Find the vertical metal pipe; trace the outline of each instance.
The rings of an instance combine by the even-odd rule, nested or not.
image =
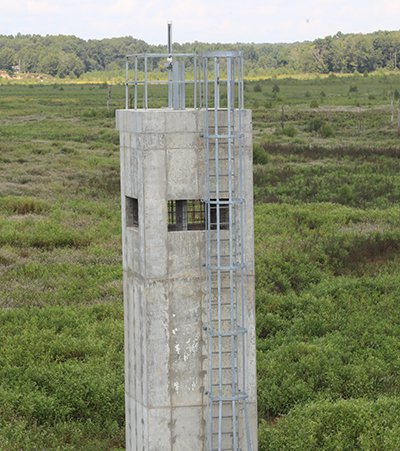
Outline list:
[[[199,106],[200,108],[204,107],[203,98],[203,86],[206,80],[206,79],[203,72],[203,79],[200,78],[199,81]],[[201,75],[201,74],[202,73],[198,74]]]
[[[137,107],[138,89],[138,58],[139,57],[135,56],[134,75],[134,108],[136,111]]]
[[[241,88],[241,108],[244,108],[244,63],[242,55],[239,58],[240,70]]]
[[[215,88],[214,95],[214,105],[215,110],[218,110],[220,105],[220,75],[219,71],[220,67],[219,64],[219,60],[220,59],[216,58],[214,59],[215,63],[215,77],[214,90]]]
[[[127,55],[126,59],[125,72],[125,109],[128,109],[129,107],[129,58]]]
[[[168,45],[167,43],[168,51],[167,65],[168,73],[168,107],[172,109],[172,102],[173,104],[172,96],[172,92],[173,88],[172,83],[173,79],[172,74],[172,23],[170,20],[167,25],[168,29],[167,28],[168,40]]]
[[[195,54],[194,59],[194,102],[193,100],[194,105],[194,109],[198,108],[197,107],[197,57]]]
[[[168,29],[168,53],[169,57],[172,57],[172,23],[170,20],[167,25]]]
[[[179,101],[178,108],[183,110],[185,109],[186,101],[185,96],[186,98],[186,94],[185,73],[185,67],[184,60],[183,60],[179,62],[178,67],[178,79]]]
[[[234,169],[232,165],[232,102],[231,94],[232,61],[230,57],[226,58],[227,70],[227,115],[228,125],[227,129],[228,143],[228,178],[229,220],[229,283],[230,305],[230,318],[231,340],[231,377],[232,421],[233,443],[233,449],[238,449],[237,438],[236,405],[235,398],[237,394],[236,385],[236,371],[235,356],[237,352],[237,325],[234,316],[234,274],[235,260],[233,250],[233,235],[234,231],[233,214],[233,209],[234,203],[232,182]]]
[[[172,71],[169,67],[168,69],[168,107],[171,108],[172,108]]]
[[[246,312],[245,305],[246,301],[245,290],[245,274],[246,270],[245,263],[245,236],[246,238],[245,222],[244,218],[246,205],[244,197],[244,180],[245,180],[243,155],[244,145],[243,120],[243,61],[241,57],[239,58],[240,76],[240,81],[241,91],[239,95],[240,101],[238,112],[239,128],[240,132],[239,139],[239,150],[240,192],[240,196],[243,200],[241,204],[240,215],[241,230],[242,234],[241,247],[241,269],[240,273],[241,277],[241,305],[242,327],[246,329]],[[243,389],[244,393],[247,393],[247,361],[246,350],[247,346],[246,335],[244,333],[242,343],[242,367]],[[250,433],[246,416],[247,404],[247,400],[244,401],[245,417],[245,424],[248,447],[251,451],[251,444]]]
[[[209,372],[208,376],[209,406],[209,413],[208,411],[209,422],[207,430],[208,436],[208,447],[209,451],[212,451],[213,447],[213,373],[213,346],[212,299],[212,287],[211,264],[211,225],[210,196],[210,158],[209,141],[208,137],[209,133],[209,121],[208,98],[208,86],[207,75],[208,69],[207,65],[208,61],[206,58],[203,58],[203,74],[205,90],[204,97],[204,124],[205,146],[206,170],[206,199],[205,197],[207,213],[206,262],[207,271],[208,293],[209,323],[208,332],[209,344],[208,342],[209,352]]]
[[[218,327],[218,396],[219,400],[218,419],[218,449],[220,450],[222,446],[222,410],[223,405],[222,400],[223,393],[222,386],[222,325],[221,298],[221,238],[220,205],[219,178],[219,126],[218,119],[219,87],[219,59],[214,57],[214,118],[215,152],[215,197],[216,219],[217,251],[216,249],[217,257],[216,261],[217,271],[217,277]]]
[[[147,54],[145,54],[144,59],[144,109],[147,109],[148,107],[148,59]]]

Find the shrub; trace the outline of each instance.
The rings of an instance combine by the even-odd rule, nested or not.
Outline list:
[[[358,91],[358,87],[355,85],[351,85],[349,88],[349,92],[350,94],[353,93],[357,93]]]
[[[308,122],[307,126],[307,130],[310,132],[318,132],[321,128],[323,124],[323,122],[320,118],[314,117],[316,118],[311,118]]]
[[[262,93],[262,87],[260,83],[256,83],[253,88],[254,92],[260,93],[261,91]]]
[[[334,131],[331,125],[326,123],[324,123],[321,128],[320,131],[320,135],[324,138],[328,138],[334,136]]]
[[[253,163],[256,164],[263,164],[261,165],[267,164],[268,160],[268,157],[266,151],[259,145],[255,144],[253,147]]]
[[[310,108],[318,108],[319,106],[319,105],[318,101],[314,99],[314,101],[313,99],[310,103]]]
[[[285,125],[282,130],[282,134],[289,137],[293,137],[297,135],[297,129],[292,125]]]
[[[342,400],[335,402],[324,400],[319,401],[303,406],[296,407],[290,414],[279,421],[275,427],[270,426],[266,422],[262,422],[259,429],[260,451],[303,450],[381,450],[394,451],[399,449],[400,443],[399,435],[400,427],[400,421],[397,413],[400,406],[400,400],[396,398],[391,399],[383,397],[372,401],[362,399],[358,400]]]

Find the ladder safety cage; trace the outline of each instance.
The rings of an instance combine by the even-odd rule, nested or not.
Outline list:
[[[207,445],[209,451],[252,451],[247,409],[246,314],[246,289],[245,224],[244,170],[243,95],[243,58],[241,52],[233,51],[204,53],[201,57],[203,77],[202,84],[202,106],[204,110],[204,137],[206,172],[206,259],[208,304],[208,392]]]

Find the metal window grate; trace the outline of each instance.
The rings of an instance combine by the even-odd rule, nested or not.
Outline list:
[[[205,205],[203,201],[199,200],[187,200],[187,210],[188,230],[205,230]]]
[[[126,226],[129,227],[136,227],[136,229],[139,225],[138,199],[126,196],[125,198],[126,216]]]
[[[210,201],[210,230],[229,230],[229,199],[221,199],[218,201],[214,199]],[[217,212],[219,209],[219,217]]]
[[[205,230],[206,226],[205,221],[205,203],[201,200],[168,200],[168,231],[182,231]]]

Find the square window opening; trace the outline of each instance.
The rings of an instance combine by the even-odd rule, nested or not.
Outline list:
[[[170,200],[168,203],[168,231],[182,231],[205,230],[205,205],[203,201],[199,200]]]

